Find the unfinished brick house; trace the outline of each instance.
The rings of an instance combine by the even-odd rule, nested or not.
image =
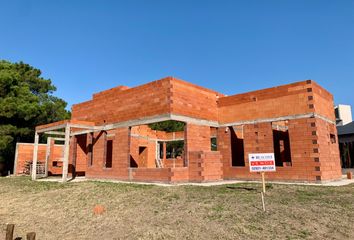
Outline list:
[[[23,163],[27,160],[31,160],[37,171],[32,171],[32,179],[38,178],[38,166],[42,164],[44,168],[44,176],[61,173],[64,182],[70,176],[83,175],[87,178],[114,179],[130,181],[163,182],[169,183],[215,181],[226,179],[239,179],[252,180],[260,178],[259,174],[249,172],[248,153],[275,153],[277,171],[267,174],[267,179],[289,181],[325,181],[341,179],[341,171],[332,95],[312,80],[304,81],[257,91],[229,96],[171,77],[163,79],[132,88],[121,86],[94,94],[92,100],[74,105],[72,109],[72,119],[36,127],[35,143],[26,148],[19,143],[15,161],[15,173],[19,174],[23,172]],[[159,131],[151,129],[150,124],[168,120],[184,122],[184,131],[172,132]],[[46,146],[38,144],[40,134],[50,135]],[[60,141],[65,143],[62,145],[54,145]]]

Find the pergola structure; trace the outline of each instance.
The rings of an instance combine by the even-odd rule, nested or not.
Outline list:
[[[93,122],[82,121],[68,120],[56,122],[50,124],[42,125],[36,127],[34,142],[33,156],[32,169],[32,180],[37,180],[37,170],[38,152],[39,138],[39,134],[50,135],[47,139],[47,145],[45,163],[45,177],[49,176],[48,175],[48,161],[50,150],[50,146],[51,140],[60,141],[64,141],[63,169],[62,167],[62,181],[66,183],[68,176],[69,157],[70,141],[71,137],[77,135],[84,134],[92,132],[101,130],[102,128],[95,127]],[[52,136],[63,136],[62,138]]]

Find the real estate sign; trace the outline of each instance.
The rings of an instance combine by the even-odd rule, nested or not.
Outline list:
[[[276,171],[274,153],[261,153],[259,154],[249,154],[249,162],[250,172],[272,172]]]

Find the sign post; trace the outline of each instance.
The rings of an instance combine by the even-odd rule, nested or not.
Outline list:
[[[249,162],[250,172],[259,172],[261,173],[262,181],[262,190],[261,194],[262,200],[263,211],[265,211],[265,208],[264,195],[266,191],[265,178],[265,172],[275,172],[276,170],[274,153],[262,153],[258,154],[249,154]]]
[[[262,179],[263,193],[267,192],[266,191],[265,178],[265,172],[261,172]]]

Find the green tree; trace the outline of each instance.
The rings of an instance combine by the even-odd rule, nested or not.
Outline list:
[[[63,100],[52,95],[56,88],[52,83],[50,79],[46,79],[40,76],[42,71],[22,62],[12,63],[1,59],[0,64],[0,164],[6,164],[7,169],[11,170],[13,165],[14,154],[16,142],[33,142],[34,130],[36,125],[44,124],[70,118],[70,112],[65,109],[67,103]]]
[[[162,131],[171,132],[184,131],[185,123],[183,122],[176,121],[172,120],[168,120],[166,121],[149,124],[149,127],[153,130],[158,130]]]

